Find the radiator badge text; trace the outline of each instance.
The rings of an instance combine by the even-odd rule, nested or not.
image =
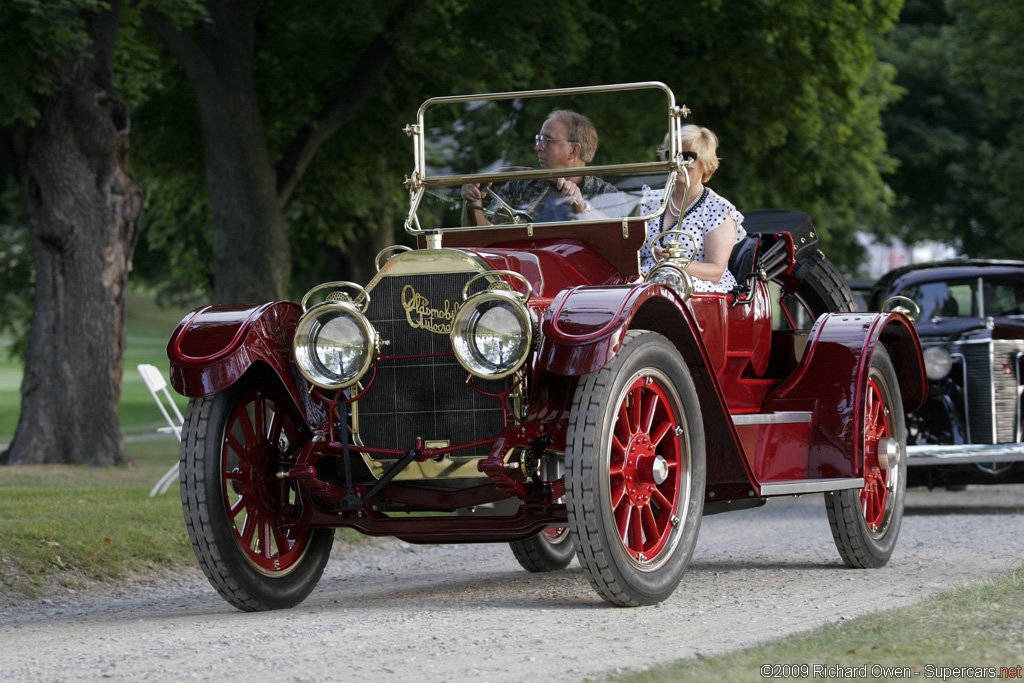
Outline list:
[[[426,297],[417,292],[412,285],[406,285],[402,291],[402,306],[405,311],[408,323],[413,328],[421,328],[434,333],[448,335],[452,327],[452,321],[460,305],[445,299],[441,308],[434,308]]]

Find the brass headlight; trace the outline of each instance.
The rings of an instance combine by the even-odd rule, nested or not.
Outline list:
[[[685,270],[672,261],[663,261],[649,272],[644,281],[649,284],[662,284],[671,287],[677,291],[684,300],[688,299],[693,293],[693,285],[691,277]]]
[[[450,336],[453,350],[458,361],[472,375],[485,379],[499,379],[514,373],[523,365],[530,351],[533,333],[529,312],[518,294],[497,290],[487,290],[468,298],[460,307],[454,319]]]
[[[377,335],[371,324],[353,303],[346,301],[327,301],[312,307],[303,314],[296,327],[293,345],[295,360],[300,371],[312,384],[327,389],[341,389],[356,383],[367,371],[374,358]]]

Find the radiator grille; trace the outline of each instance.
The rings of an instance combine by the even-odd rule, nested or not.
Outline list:
[[[996,422],[996,443],[1006,443],[1018,441],[1019,402],[1020,398],[1019,388],[1021,379],[1019,375],[1021,354],[1024,353],[1024,340],[994,340],[993,345],[993,360],[992,369]]]
[[[366,446],[406,450],[412,447],[416,437],[446,441],[453,445],[496,436],[503,428],[503,410],[499,399],[481,395],[466,383],[466,373],[452,354],[448,334],[410,325],[403,302],[409,300],[413,291],[423,297],[433,309],[452,311],[454,303],[461,301],[464,284],[476,273],[454,273],[384,277],[373,289],[367,316],[384,340],[391,341],[380,352],[389,359],[378,360],[374,382],[358,403],[359,439]],[[413,314],[414,323],[437,327],[451,324],[450,317],[419,318]],[[475,382],[487,392],[497,392],[506,382]],[[463,455],[487,455],[488,449],[484,447],[459,453]],[[484,289],[483,279],[471,284],[470,293]]]
[[[1024,340],[996,340],[986,343],[952,344],[949,351],[962,353],[966,362],[966,399],[971,443],[978,444],[1010,443],[1018,440],[1019,407],[1020,397],[1020,357],[1024,350]]]

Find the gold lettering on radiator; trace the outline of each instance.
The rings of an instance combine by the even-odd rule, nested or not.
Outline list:
[[[448,335],[452,327],[452,321],[460,305],[446,299],[439,308],[432,307],[431,302],[424,296],[416,291],[412,285],[405,285],[402,291],[402,306],[406,313],[407,321],[412,328],[423,329],[434,333]]]

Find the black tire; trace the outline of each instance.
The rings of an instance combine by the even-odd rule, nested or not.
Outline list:
[[[250,373],[219,394],[190,400],[183,427],[180,462],[180,483],[185,523],[199,564],[209,581],[226,601],[245,612],[292,607],[305,599],[318,582],[330,553],[334,536],[334,529],[289,529],[281,525],[294,512],[294,484],[275,476],[277,472],[288,469],[303,444],[310,438],[289,396],[275,384]]]
[[[522,541],[515,541],[508,543],[516,559],[523,568],[531,572],[546,572],[562,570],[569,565],[575,555],[575,551],[568,528],[551,527],[543,530],[532,537]]]
[[[617,356],[604,368],[580,379],[570,414],[566,450],[566,498],[569,522],[577,557],[596,592],[609,603],[621,606],[654,605],[670,596],[681,579],[692,554],[701,521],[705,491],[705,452],[700,405],[690,371],[676,348],[662,335],[647,331],[629,331]]]
[[[820,315],[831,312],[851,312],[856,310],[856,304],[849,286],[837,268],[820,251],[816,250],[798,262],[791,275],[782,277],[775,283],[782,287],[781,302],[786,305],[797,324],[797,328],[808,328]]]
[[[897,375],[886,349],[880,343],[874,351],[865,394],[864,424],[862,428],[865,487],[825,493],[826,508],[835,543],[843,560],[848,566],[858,568],[876,568],[887,564],[894,549],[902,521],[907,478],[905,421]],[[880,468],[878,454],[886,445],[879,446],[879,439],[895,439],[898,444],[897,463],[887,470]]]

